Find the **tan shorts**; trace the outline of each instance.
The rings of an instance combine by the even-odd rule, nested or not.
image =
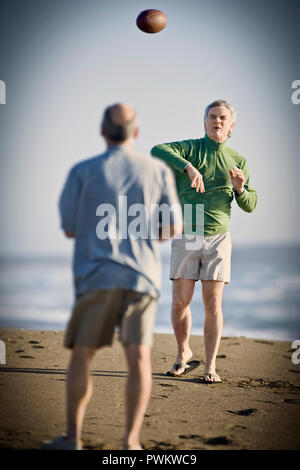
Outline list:
[[[98,348],[112,344],[115,330],[115,326],[119,328],[119,339],[125,347],[129,343],[152,345],[152,338],[158,300],[147,294],[123,289],[117,289],[89,291],[78,297],[73,308],[73,312],[66,331],[64,346],[71,349],[75,345]]]
[[[214,280],[223,281],[226,283],[230,283],[231,257],[231,237],[229,231],[218,235],[199,237],[201,236],[192,237],[183,234],[182,239],[172,239],[172,248],[170,274],[170,280],[179,279],[177,278],[200,280]]]

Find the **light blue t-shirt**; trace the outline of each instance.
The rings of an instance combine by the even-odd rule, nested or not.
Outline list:
[[[75,294],[77,295],[89,290],[120,288],[130,289],[139,292],[147,293],[154,297],[159,296],[161,278],[159,242],[153,231],[153,221],[150,216],[155,213],[155,208],[164,204],[175,207],[180,207],[173,175],[170,169],[158,159],[140,155],[123,146],[110,147],[104,154],[77,163],[70,171],[59,200],[59,206],[62,229],[75,234],[75,241],[73,259],[73,275]],[[170,211],[170,224],[176,224],[177,213]]]

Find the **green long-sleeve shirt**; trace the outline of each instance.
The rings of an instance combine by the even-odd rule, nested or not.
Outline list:
[[[203,207],[204,215],[204,235],[208,236],[223,233],[229,230],[229,224],[232,200],[235,198],[240,208],[247,212],[252,212],[256,206],[257,200],[257,194],[250,182],[250,177],[246,159],[224,143],[216,143],[205,134],[204,138],[188,140],[158,145],[151,149],[151,154],[165,161],[174,171],[178,194],[185,214],[184,204],[192,204],[192,219],[190,225],[191,230],[185,229],[185,233],[194,232],[201,233],[201,229],[197,223],[196,205],[204,205],[197,208]],[[205,193],[196,192],[196,189],[191,187],[191,181],[184,169],[189,161],[202,175],[205,188]],[[244,191],[239,197],[233,186],[228,171],[235,166],[242,170],[245,178]]]

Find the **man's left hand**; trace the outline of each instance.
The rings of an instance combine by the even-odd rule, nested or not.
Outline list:
[[[65,230],[65,234],[67,238],[74,238],[75,236],[72,232],[66,231]]]
[[[231,181],[235,189],[240,196],[242,194],[244,190],[244,186],[245,178],[242,170],[236,167],[235,167],[229,171],[231,179]]]

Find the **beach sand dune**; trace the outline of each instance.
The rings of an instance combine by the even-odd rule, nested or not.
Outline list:
[[[173,335],[155,334],[152,358],[153,374],[153,389],[142,432],[142,444],[146,450],[163,449],[167,450],[178,449],[300,449],[300,365],[294,365],[291,360],[292,351],[290,342],[237,338],[222,338],[218,360],[218,372],[223,380],[221,384],[204,384],[202,380],[204,369],[204,346],[203,337],[191,336],[191,346],[194,354],[193,358],[201,361],[201,366],[182,378],[169,377],[164,374],[173,364],[176,352],[176,344]],[[6,344],[6,364],[0,365],[0,448],[5,449],[38,449],[41,441],[55,436],[65,431],[65,396],[66,374],[70,352],[62,347],[64,332],[54,331],[1,330],[0,337]],[[113,348],[105,348],[97,352],[92,369],[94,394],[88,407],[83,432],[85,449],[120,449],[125,420],[125,407],[124,392],[127,372],[121,344],[115,339]]]

